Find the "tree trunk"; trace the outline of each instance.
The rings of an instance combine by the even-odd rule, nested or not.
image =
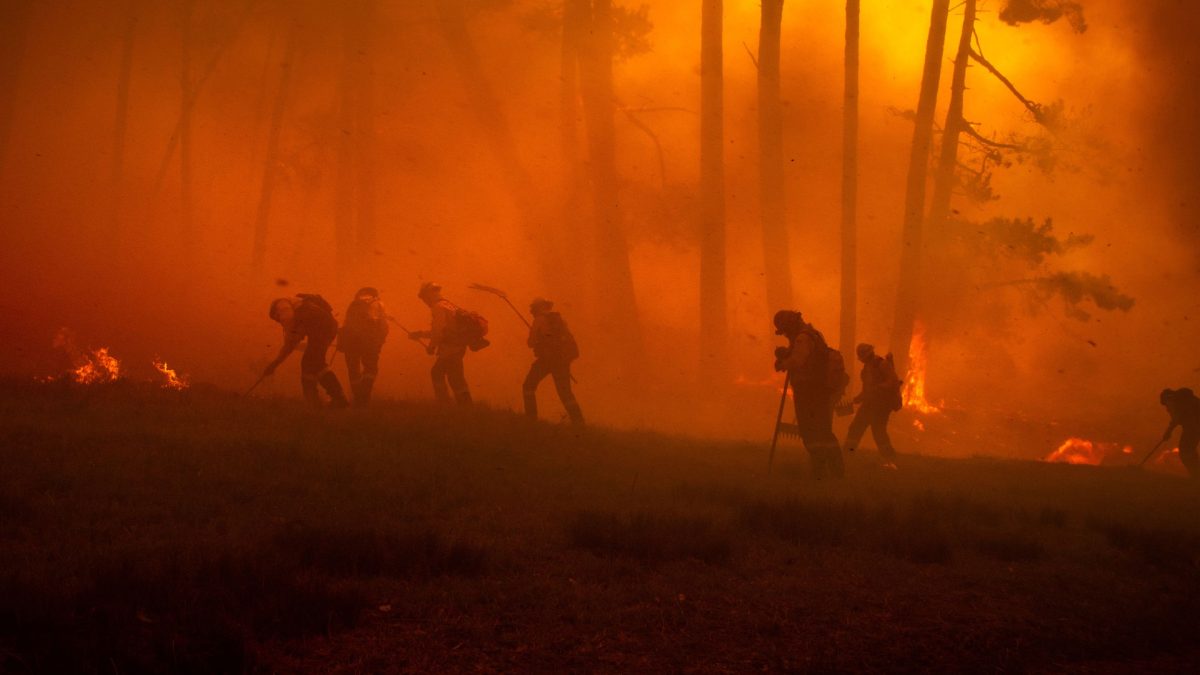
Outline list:
[[[562,191],[561,236],[557,244],[567,259],[567,266],[585,270],[590,262],[580,221],[583,205],[585,182],[584,172],[579,153],[579,69],[581,45],[587,32],[587,18],[590,13],[589,0],[564,0],[561,52],[560,135],[562,174]],[[569,275],[560,281],[565,290],[578,297],[584,295],[586,289],[579,275]]]
[[[266,252],[271,202],[277,171],[279,156],[279,142],[285,114],[287,109],[296,56],[299,26],[294,18],[286,42],[280,79],[273,107],[268,134],[268,142],[255,227],[252,254],[252,267],[257,272],[261,272],[264,266]]]
[[[860,0],[847,0],[846,7],[844,110],[843,115],[842,238],[840,333],[840,350],[846,363],[853,363],[856,338],[857,266],[857,161],[859,89],[859,44]]]
[[[914,129],[907,180],[899,278],[893,328],[890,347],[902,374],[907,366],[908,350],[917,314],[921,273],[923,223],[925,215],[926,186],[934,116],[944,48],[949,0],[934,0],[925,56],[924,67]]]
[[[31,0],[9,0],[0,6],[0,178],[6,163],[8,145],[11,137],[18,92],[18,87],[25,58],[25,49],[32,6]]]
[[[977,4],[977,0],[965,0],[963,24],[953,68],[950,96],[935,180],[929,223],[932,237],[939,238],[945,236],[953,190],[957,183],[957,171],[959,139],[966,123],[963,112],[966,77],[970,56]]]
[[[758,63],[758,89],[760,165],[760,202],[768,305],[772,312],[792,306],[793,301],[789,241],[786,220],[782,116],[782,104],[780,96],[780,53],[783,0],[762,0]]]
[[[339,280],[344,280],[354,258],[354,236],[355,162],[356,130],[355,126],[357,97],[356,69],[357,49],[355,43],[355,14],[358,10],[357,3],[352,0],[342,0],[342,41],[343,51],[342,70],[338,85],[338,104],[335,187],[334,204],[334,224],[336,255],[336,269]]]
[[[700,186],[701,265],[700,276],[700,329],[701,371],[712,383],[719,382],[727,364],[726,240],[723,150],[723,0],[702,0],[701,73]]]
[[[612,0],[593,0],[589,20],[590,31],[581,55],[581,90],[587,126],[590,171],[593,194],[595,252],[594,283],[600,284],[602,292],[594,293],[599,300],[597,310],[601,324],[619,328],[625,338],[621,342],[621,361],[631,367],[641,358],[642,338],[627,244],[619,204],[619,191],[615,153],[614,105],[612,64],[613,56]]]
[[[124,163],[128,123],[129,99],[134,43],[138,18],[138,0],[129,0],[127,6],[127,15],[122,40],[122,48],[117,81],[116,106],[114,129],[110,195],[110,231],[114,236],[114,241],[120,241],[124,186]]]
[[[180,206],[181,242],[185,259],[192,262],[195,246],[195,234],[193,220],[193,200],[191,114],[193,97],[191,72],[192,42],[192,26],[193,0],[182,0],[181,69],[181,104],[179,124],[180,154]]]
[[[441,0],[437,3],[440,27],[458,73],[465,86],[477,122],[482,129],[517,208],[518,216],[525,228],[524,238],[533,245],[535,264],[544,280],[556,277],[546,238],[542,214],[531,177],[520,161],[516,142],[501,104],[484,72],[481,59],[468,29],[462,0]]]
[[[362,0],[354,32],[359,45],[360,57],[357,61],[358,102],[355,121],[355,129],[357,164],[357,207],[355,252],[360,273],[367,274],[371,271],[363,267],[374,259],[376,241],[376,173],[378,166],[376,161],[375,110],[375,100],[373,68],[376,44],[374,40],[375,13],[376,5],[375,0]]]

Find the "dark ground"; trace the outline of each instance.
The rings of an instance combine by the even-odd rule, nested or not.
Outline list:
[[[296,401],[248,400],[202,388],[179,394],[126,383],[87,389],[9,381],[0,388],[0,662],[7,672],[90,672],[673,671],[1193,671],[1200,663],[1200,493],[1187,480],[1129,470],[979,459],[950,461],[902,455],[898,471],[882,468],[870,450],[852,457],[844,483],[813,483],[797,447],[784,445],[773,475],[764,475],[766,447],[593,429],[580,436],[567,427],[529,424],[510,413],[481,410],[464,415],[419,404],[382,403],[376,410],[309,413]]]

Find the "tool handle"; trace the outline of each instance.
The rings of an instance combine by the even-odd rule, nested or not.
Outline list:
[[[790,383],[790,371],[785,376],[784,386],[778,411],[777,418],[771,443],[768,464],[768,474],[772,467],[783,415],[786,404],[788,388]]]

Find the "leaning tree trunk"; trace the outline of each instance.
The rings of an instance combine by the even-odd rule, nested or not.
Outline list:
[[[520,161],[517,144],[502,106],[483,69],[483,63],[468,30],[463,0],[438,0],[437,5],[440,28],[459,76],[465,86],[477,122],[484,133],[514,202],[525,231],[525,240],[532,242],[534,260],[543,280],[557,277],[546,240],[545,228],[539,225],[543,219],[532,178]]]
[[[928,166],[933,130],[933,123],[944,48],[949,0],[934,0],[924,62],[924,66],[909,163],[906,191],[899,279],[890,349],[897,360],[901,373],[907,367],[908,351],[917,314],[921,273],[922,241]]]
[[[840,348],[846,363],[853,363],[856,335],[857,261],[857,152],[858,130],[860,0],[846,0],[846,24],[844,64],[845,68],[843,127],[842,208],[842,260],[841,279]]]
[[[114,236],[114,241],[120,241],[124,190],[124,164],[129,112],[129,101],[134,43],[138,18],[138,0],[128,0],[126,20],[122,40],[122,48],[117,80],[116,105],[114,124],[112,165],[110,176],[110,231]]]
[[[615,152],[613,77],[613,25],[611,0],[593,0],[589,24],[590,30],[581,61],[581,90],[586,118],[594,213],[595,259],[594,282],[602,285],[603,291],[594,294],[599,299],[598,318],[602,325],[619,327],[625,339],[620,341],[622,362],[632,367],[641,360],[642,338],[629,256],[620,207]]]
[[[726,241],[723,148],[723,0],[702,0],[701,60],[700,197],[701,254],[700,287],[700,328],[701,372],[713,383],[720,381],[728,362],[727,353]]]
[[[965,84],[976,17],[977,0],[965,0],[962,29],[952,72],[951,90],[936,175],[929,219],[929,225],[932,237],[940,238],[945,235],[953,191],[956,184],[959,139],[965,128],[964,109]]]
[[[760,202],[767,298],[770,311],[791,307],[793,300],[788,231],[786,225],[782,115],[782,104],[780,96],[780,55],[783,0],[762,0],[758,64]]]
[[[271,202],[277,174],[277,164],[279,160],[279,142],[285,114],[287,109],[296,56],[299,24],[293,19],[287,38],[278,88],[273,106],[268,134],[268,140],[259,200],[255,224],[252,253],[252,267],[257,272],[261,272],[264,266],[267,247]]]

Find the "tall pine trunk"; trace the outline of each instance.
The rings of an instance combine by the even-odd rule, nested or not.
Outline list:
[[[355,26],[358,3],[352,0],[342,0],[342,65],[338,88],[338,103],[334,213],[334,226],[336,253],[336,269],[339,280],[345,280],[354,258],[354,209],[356,174],[356,109],[358,101],[356,60],[358,48],[355,44]]]
[[[917,110],[907,178],[899,278],[890,348],[897,361],[899,370],[903,372],[907,365],[909,347],[918,310],[928,165],[932,142],[933,124],[944,49],[949,0],[933,0],[920,93]]]
[[[192,132],[191,134],[193,90],[191,62],[192,56],[192,19],[194,0],[182,0],[181,71],[181,104],[179,124],[180,170],[180,205],[181,241],[185,259],[193,262],[196,242],[193,218]]]
[[[376,173],[378,169],[376,158],[374,67],[376,50],[374,27],[376,19],[376,0],[361,0],[361,8],[356,18],[354,34],[362,56],[357,61],[358,68],[357,79],[358,100],[355,121],[357,183],[355,245],[357,262],[362,273],[374,272],[363,267],[373,260],[376,243]]]
[[[723,0],[702,0],[701,60],[700,181],[701,254],[700,287],[700,325],[701,371],[712,382],[719,382],[727,363],[726,237],[723,148]]]
[[[628,250],[619,203],[619,191],[615,152],[613,70],[613,24],[611,0],[593,0],[588,23],[590,30],[581,55],[581,90],[587,124],[589,163],[593,193],[595,266],[594,279],[602,288],[595,295],[598,299],[598,317],[602,325],[618,327],[623,335],[619,357],[626,364],[634,366],[641,356],[642,338]]]
[[[964,0],[964,13],[962,31],[956,53],[952,75],[950,96],[936,173],[929,223],[931,237],[940,238],[945,235],[953,191],[956,184],[959,140],[966,124],[963,111],[966,77],[970,56],[971,44],[976,16],[977,0]]]
[[[845,52],[844,59],[845,74],[843,112],[842,224],[841,299],[840,322],[840,348],[846,363],[853,363],[856,335],[857,271],[857,161],[859,90],[859,46],[860,0],[846,0]]]
[[[590,13],[589,0],[564,0],[560,61],[560,139],[562,188],[562,204],[560,237],[557,242],[559,250],[568,258],[567,265],[585,269],[590,262],[585,253],[585,230],[581,218],[586,182],[579,152],[579,68],[582,45],[586,34],[588,17]],[[578,275],[570,275],[558,282],[579,299],[586,291],[583,281]]]
[[[782,116],[782,104],[780,96],[780,58],[783,0],[762,0],[758,63],[758,84],[760,201],[767,297],[769,307],[772,312],[791,307],[793,302],[789,239],[786,222]]]
[[[257,273],[263,270],[266,255],[269,227],[271,203],[277,175],[277,166],[279,159],[279,146],[284,117],[287,110],[296,57],[299,26],[298,19],[293,17],[286,41],[279,83],[272,109],[268,134],[268,140],[255,224],[252,253],[252,267]]]
[[[110,231],[114,236],[114,241],[120,241],[124,190],[124,165],[129,112],[129,101],[134,45],[139,9],[137,0],[128,0],[117,81],[116,98],[116,108],[114,122],[112,166],[110,176]]]
[[[19,84],[25,58],[25,49],[33,3],[29,0],[7,0],[0,4],[0,178],[2,178],[7,158],[7,150],[11,137],[18,96]]]

